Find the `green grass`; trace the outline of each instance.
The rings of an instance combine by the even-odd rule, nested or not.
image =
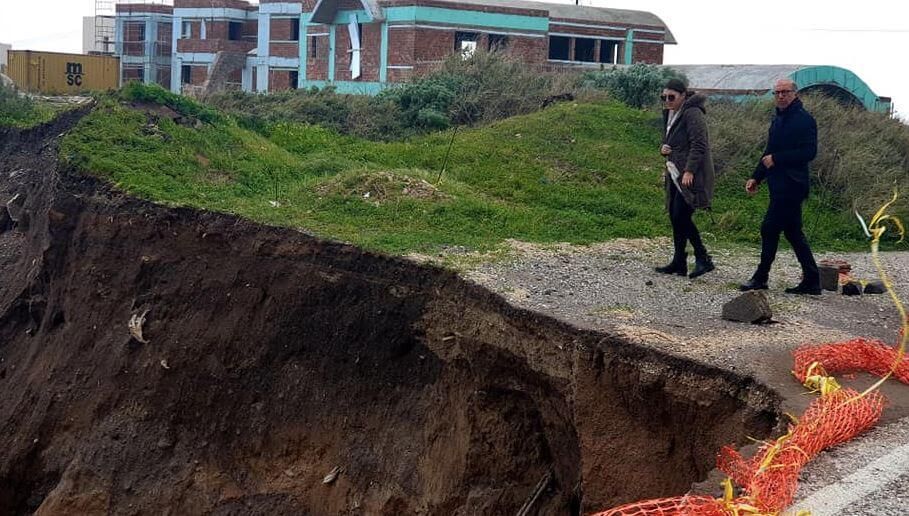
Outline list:
[[[14,92],[3,88],[0,92],[0,127],[11,127],[21,129],[33,127],[52,120],[61,110],[45,103],[17,97]]]
[[[208,116],[201,128],[178,124],[164,115],[158,119],[108,99],[62,141],[62,158],[84,170],[105,178],[132,194],[164,203],[233,213],[268,224],[299,228],[389,253],[431,253],[448,246],[462,246],[475,251],[493,251],[507,238],[543,243],[566,242],[585,244],[620,237],[652,237],[670,234],[660,180],[659,123],[655,114],[614,103],[564,103],[534,114],[516,117],[480,128],[457,131],[444,174],[438,179],[453,132],[437,133],[403,142],[379,143],[341,135],[320,127],[289,123],[270,125],[260,135],[241,128],[228,117]],[[710,240],[721,245],[757,244],[766,197],[748,198],[741,189],[746,174],[728,173],[717,189],[713,218],[699,213],[698,222]],[[851,214],[812,201],[806,207],[806,226],[813,244],[820,249],[864,249],[865,242]]]

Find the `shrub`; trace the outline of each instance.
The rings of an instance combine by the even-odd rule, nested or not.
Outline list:
[[[664,84],[671,78],[679,78],[687,84],[687,79],[681,73],[666,67],[642,64],[636,64],[631,66],[621,67],[613,66],[612,69],[587,72],[582,75],[581,81],[582,87],[606,90],[615,98],[632,107],[642,108],[655,105],[658,101],[659,94]]]
[[[217,95],[209,99],[210,104],[235,116],[241,125],[259,132],[267,132],[267,125],[283,122],[297,122],[320,125],[338,132],[376,140],[391,140],[448,128],[456,124],[478,124],[538,110],[548,96],[574,86],[576,81],[557,75],[544,73],[502,52],[476,52],[468,58],[454,54],[435,71],[412,82],[391,87],[374,97],[340,94],[329,88],[291,91],[262,95],[236,92]]]
[[[40,116],[39,111],[34,101],[26,97],[19,95],[15,89],[0,84],[0,126],[26,126],[39,121]]]
[[[187,97],[173,93],[155,84],[148,85],[134,81],[129,83],[120,90],[120,98],[127,101],[148,103],[167,106],[182,115],[199,119],[207,123],[212,123],[221,118],[215,110],[198,103]]]

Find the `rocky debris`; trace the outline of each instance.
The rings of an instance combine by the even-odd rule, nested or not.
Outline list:
[[[886,292],[886,287],[882,281],[874,281],[866,284],[863,291],[864,294],[882,294]]]
[[[848,296],[858,296],[862,294],[863,289],[861,283],[857,281],[850,281],[842,286],[842,294]]]
[[[726,320],[741,322],[756,323],[766,322],[772,319],[772,311],[766,294],[762,291],[749,291],[735,298],[723,305],[722,312],[722,318]]]
[[[846,283],[840,279],[849,277],[852,267],[846,260],[829,258],[831,259],[823,259],[818,262],[822,289],[836,292],[840,283]]]
[[[834,292],[838,290],[839,282],[839,270],[840,269],[828,266],[819,266],[821,286],[823,290],[834,291]]]

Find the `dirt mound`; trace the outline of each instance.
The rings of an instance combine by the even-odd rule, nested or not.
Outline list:
[[[442,200],[448,196],[437,189],[436,186],[424,179],[408,175],[399,171],[360,171],[350,174],[341,174],[330,179],[316,188],[317,192],[321,195],[338,195],[346,197],[359,198],[369,202],[379,204],[404,198]]]
[[[1,514],[411,514],[513,514],[526,507],[529,514],[567,514],[639,499],[684,492],[712,468],[719,446],[765,436],[777,423],[779,399],[754,381],[629,344],[618,337],[580,330],[505,303],[500,297],[444,271],[220,214],[162,207],[127,197],[92,178],[57,168],[55,140],[75,122],[70,118],[32,131],[5,133],[0,150],[0,205],[21,194],[23,216],[0,235],[0,500]],[[328,484],[323,479],[337,467],[340,473]]]

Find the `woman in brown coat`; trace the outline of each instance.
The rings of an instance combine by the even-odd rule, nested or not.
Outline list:
[[[712,201],[714,186],[714,168],[710,151],[704,104],[706,97],[687,90],[685,84],[677,79],[671,79],[664,88],[661,97],[664,107],[664,130],[661,154],[667,158],[667,171],[665,179],[666,204],[673,230],[674,252],[672,261],[665,266],[655,268],[658,273],[688,275],[686,245],[691,242],[695,256],[695,268],[688,277],[695,278],[711,271],[715,268],[692,217],[695,209],[709,209]]]

